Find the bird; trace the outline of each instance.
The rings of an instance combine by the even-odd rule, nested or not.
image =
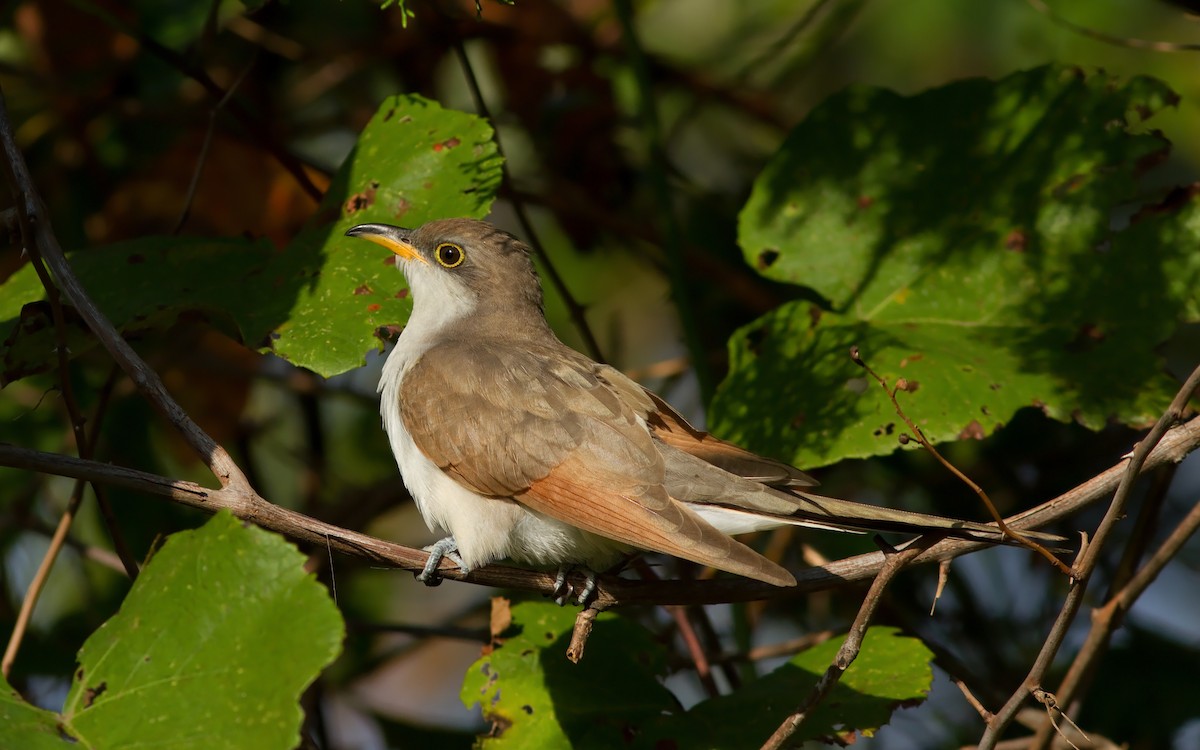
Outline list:
[[[663,553],[779,587],[795,586],[795,575],[732,536],[787,525],[854,531],[936,532],[959,538],[1001,543],[1006,539],[997,526],[870,505],[812,494],[816,481],[790,464],[756,454],[694,427],[663,399],[607,364],[599,363],[561,342],[546,321],[541,284],[527,245],[511,234],[481,220],[454,218],[431,221],[413,230],[377,223],[357,224],[345,233],[390,249],[408,283],[413,303],[411,315],[385,362],[378,385],[382,421],[401,475],[428,527],[447,536],[427,548],[431,555],[417,579],[436,586],[443,557],[451,559],[464,573],[502,558],[532,568],[557,569],[556,602],[578,595],[581,604],[595,591],[596,573],[613,569],[641,551]],[[585,572],[585,584],[577,592],[566,580],[575,568]],[[1053,535],[1022,532],[1041,539],[1062,539]]]

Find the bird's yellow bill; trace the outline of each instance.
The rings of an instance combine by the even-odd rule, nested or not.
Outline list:
[[[416,260],[423,263],[427,262],[413,245],[407,241],[409,230],[384,224],[361,224],[350,228],[346,232],[346,236],[361,238],[382,246],[386,248],[404,260]]]
[[[425,259],[421,256],[413,246],[407,243],[399,241],[384,235],[364,232],[356,236],[384,247],[405,260],[416,260],[425,264]]]

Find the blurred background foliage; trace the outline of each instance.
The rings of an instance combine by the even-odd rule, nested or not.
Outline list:
[[[1142,180],[1146,194],[1200,176],[1200,88],[1196,53],[1111,45],[1065,27],[1029,3],[968,0],[650,1],[631,8],[640,48],[630,48],[620,25],[621,0],[522,0],[518,4],[410,1],[384,10],[369,2],[105,2],[41,0],[5,3],[0,31],[0,76],[20,141],[64,247],[81,249],[155,235],[263,238],[281,249],[300,233],[360,132],[386,97],[416,92],[452,109],[477,112],[467,62],[504,148],[509,173],[491,218],[522,235],[515,206],[523,206],[555,266],[582,304],[603,354],[703,423],[707,397],[729,367],[726,343],[735,330],[806,291],[764,279],[743,261],[736,224],[753,182],[790,130],[826,97],[856,82],[909,94],[971,76],[996,76],[1056,61],[1160,78],[1181,98],[1149,123],[1174,144],[1170,158]],[[380,426],[373,392],[381,357],[368,352],[366,367],[326,380],[240,345],[204,318],[182,316],[166,330],[146,329],[134,342],[189,412],[233,453],[264,497],[328,521],[415,546],[432,540],[403,490]],[[466,747],[484,724],[458,698],[463,672],[478,656],[490,591],[456,584],[429,591],[404,574],[338,558],[320,574],[335,587],[350,630],[343,655],[312,690],[309,735],[329,737],[332,747]],[[1022,551],[996,550],[959,561],[936,617],[928,617],[934,577],[927,571],[904,575],[893,585],[882,619],[923,638],[944,665],[972,676],[985,704],[995,706],[1021,681],[1055,611],[1062,582]],[[1194,542],[1133,610],[1076,721],[1090,730],[1142,748],[1200,744],[1200,686],[1190,677],[1200,649],[1200,548]],[[55,568],[13,671],[13,684],[38,705],[61,706],[81,641],[116,610],[128,588],[92,505],[85,504],[68,551]],[[993,436],[947,445],[949,456],[1008,510],[1047,499],[1113,464],[1137,436],[1118,424],[1093,432],[1026,408]],[[212,482],[180,441],[97,351],[78,356],[70,372],[84,412],[91,414],[111,378],[111,397],[99,428],[98,458],[174,477]],[[7,631],[70,490],[71,481],[0,468],[0,627]],[[906,452],[879,459],[844,461],[819,473],[826,493],[961,516],[981,514],[968,492],[923,453]],[[730,652],[847,624],[861,598],[849,592],[759,606],[710,608]],[[1061,0],[1052,7],[1066,19],[1122,37],[1195,44],[1200,26],[1178,6],[1149,0]],[[0,440],[69,455],[75,450],[52,373],[10,382],[0,394]],[[953,746],[978,738],[979,719],[940,671],[929,702],[899,715],[872,740],[885,748]],[[113,488],[121,528],[139,557],[165,533],[199,524],[203,514]],[[1194,459],[1155,484],[1163,530],[1186,511],[1200,487],[1200,466]],[[1183,326],[1160,350],[1175,377],[1194,367],[1200,326]],[[872,549],[870,540],[806,534],[811,560]],[[686,706],[705,696],[695,674],[681,661],[667,683]],[[565,341],[585,348],[562,299],[549,291],[549,314]],[[0,248],[0,281],[23,266],[18,242]],[[648,80],[657,112],[657,138],[641,110],[640,93]],[[670,640],[670,618],[647,610],[636,615]],[[1092,585],[1102,593],[1116,559]],[[1067,530],[1094,527],[1090,514]]]

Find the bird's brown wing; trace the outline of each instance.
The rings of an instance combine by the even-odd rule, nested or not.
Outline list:
[[[817,486],[818,482],[803,472],[786,463],[758,455],[694,427],[667,402],[609,366],[599,366],[598,376],[610,383],[615,391],[645,419],[653,435],[664,443],[707,462],[727,472],[743,478],[780,488]]]
[[[794,578],[783,569],[711,526],[668,495],[664,485],[665,468],[656,444],[632,407],[597,372],[598,366],[567,348],[503,342],[449,342],[429,350],[406,375],[400,393],[402,418],[417,447],[456,481],[479,494],[514,500],[532,510],[584,530],[643,549],[662,552],[777,585],[794,585]]]

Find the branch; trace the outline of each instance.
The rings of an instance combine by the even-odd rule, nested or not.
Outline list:
[[[182,433],[184,437],[208,465],[223,486],[234,483],[250,490],[245,477],[224,449],[202,430],[168,393],[158,375],[134,351],[90,298],[74,273],[53,231],[23,156],[16,144],[4,94],[0,87],[0,146],[11,170],[15,198],[23,225],[30,232],[24,236],[25,244],[34,246],[51,270],[60,289],[101,343],[157,410]]]
[[[1124,516],[1127,499],[1138,476],[1148,468],[1150,458],[1169,435],[1171,429],[1181,418],[1192,395],[1200,386],[1200,365],[1190,375],[1166,410],[1143,440],[1140,441],[1120,475],[1113,497],[1089,544],[1082,550],[1073,568],[1073,581],[1069,592],[1044,644],[1022,684],[988,723],[979,744],[980,750],[990,750],[995,747],[1001,734],[1018,712],[1028,696],[1043,688],[1041,683],[1077,613],[1101,550],[1112,533],[1118,520]],[[1200,418],[1193,418],[1185,427],[1195,425]]]
[[[334,526],[272,504],[250,491],[236,486],[212,489],[131,469],[0,443],[0,465],[102,482],[141,491],[213,513],[225,509],[243,519],[293,539],[328,547],[340,553],[411,571],[421,571],[428,553]],[[871,579],[879,573],[887,559],[882,552],[871,552],[796,572],[797,586],[783,589],[747,579],[725,578],[703,581],[638,581],[602,576],[596,594],[597,607],[634,604],[716,604],[794,596],[841,587],[847,583]],[[1127,464],[1125,460],[1066,493],[1005,521],[1015,528],[1035,528],[1060,520],[1108,495],[1116,487]],[[443,578],[496,587],[504,587],[549,595],[554,589],[554,574],[495,565],[484,566],[465,575],[447,560],[439,571]],[[1144,461],[1142,472],[1180,461],[1200,445],[1200,417],[1169,431]],[[945,539],[918,555],[912,563],[934,563],[993,546],[987,543]]]
[[[762,750],[777,750],[785,745],[807,717],[833,689],[856,658],[870,622],[886,587],[899,571],[935,542],[936,537],[925,536],[903,551],[888,550],[884,552],[887,559],[872,583],[853,623],[832,663],[814,686],[798,710],[788,716],[762,746]]]

